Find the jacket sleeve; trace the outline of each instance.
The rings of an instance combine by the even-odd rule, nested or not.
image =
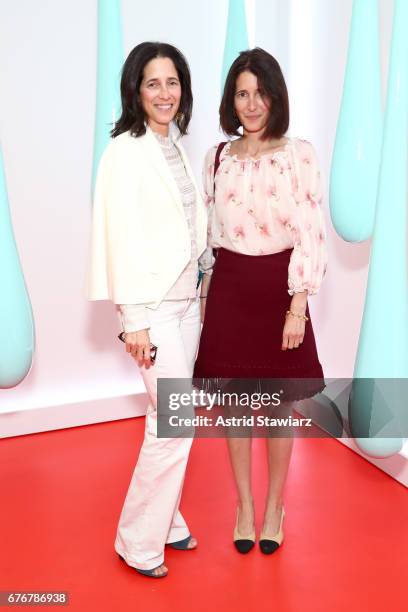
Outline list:
[[[150,323],[147,315],[146,306],[142,304],[118,304],[120,323],[121,321],[122,330],[127,333],[134,332],[150,328]]]
[[[95,186],[91,223],[90,254],[88,268],[87,293],[90,300],[110,300],[117,304],[148,304],[154,302],[155,296],[152,282],[149,272],[150,257],[146,259],[147,245],[149,241],[138,201],[139,185],[144,178],[138,170],[138,158],[129,152],[130,145],[119,137],[109,143],[102,156],[98,168]]]

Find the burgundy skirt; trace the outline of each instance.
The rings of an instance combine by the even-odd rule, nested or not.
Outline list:
[[[310,318],[306,323],[303,343],[296,349],[281,350],[285,313],[290,308],[291,297],[288,293],[288,269],[292,248],[276,254],[256,256],[241,254],[220,248],[217,253],[206,304],[206,311],[194,373],[195,385],[208,391],[216,391],[217,379],[229,379],[228,390],[235,379],[237,389],[249,391],[255,386],[257,391],[272,391],[283,388],[285,401],[291,401],[311,397],[324,389],[325,385],[322,368],[318,358],[313,328],[308,307],[305,314]]]

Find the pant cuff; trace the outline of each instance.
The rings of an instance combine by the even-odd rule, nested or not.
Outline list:
[[[137,569],[148,570],[154,569],[158,567],[164,563],[164,554],[152,560],[144,561],[145,562],[140,562],[126,554],[124,551],[115,546],[116,552],[123,557],[128,565]]]

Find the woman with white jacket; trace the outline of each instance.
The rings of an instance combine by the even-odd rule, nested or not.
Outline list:
[[[191,379],[200,331],[200,306],[197,291],[198,259],[206,248],[207,214],[179,137],[186,134],[192,111],[192,95],[189,68],[184,56],[174,47],[168,44],[145,42],[134,48],[124,64],[121,82],[122,114],[112,131],[113,138],[101,158],[96,183],[92,225],[91,256],[89,280],[89,300],[109,299],[116,304],[121,319],[126,350],[138,363],[150,400],[146,418],[144,439],[121,514],[114,547],[121,558],[141,573],[154,577],[163,577],[168,574],[164,562],[164,549],[166,544],[178,549],[190,550],[198,546],[178,508],[192,437],[158,438],[157,433],[157,378]]]

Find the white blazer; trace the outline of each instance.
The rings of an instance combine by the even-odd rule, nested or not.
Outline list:
[[[128,131],[111,140],[103,154],[98,168],[92,217],[90,259],[88,270],[88,299],[93,300],[111,300],[116,304],[148,304],[156,308],[191,258],[191,242],[180,193],[157,139],[148,127],[145,135],[133,138]],[[181,144],[177,143],[187,171],[196,189],[196,236],[198,257],[205,250],[207,235],[207,211],[198,189],[188,160]]]

